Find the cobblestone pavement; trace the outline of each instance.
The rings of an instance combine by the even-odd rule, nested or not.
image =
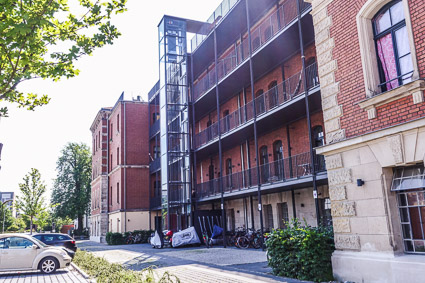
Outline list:
[[[40,272],[30,271],[32,272],[0,272],[0,283],[53,283],[88,283],[88,281],[81,276],[78,272],[71,267],[65,269],[59,270],[52,274],[47,275]]]
[[[272,275],[271,270],[267,265],[266,255],[264,251],[251,249],[244,249],[215,247],[208,249],[202,247],[153,249],[150,245],[146,244],[110,246],[89,241],[81,241],[76,243],[80,249],[89,251],[98,256],[103,257],[110,262],[122,264],[130,269],[137,270],[142,270],[150,266],[157,266],[156,273],[160,275],[167,271],[180,279],[182,283],[203,283],[218,282],[223,283],[232,282],[287,282],[289,283],[302,282],[297,280],[279,277]]]

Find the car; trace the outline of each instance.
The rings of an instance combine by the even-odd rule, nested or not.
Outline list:
[[[19,234],[0,234],[0,272],[9,271],[20,271],[39,270],[43,273],[49,274],[54,272],[58,269],[67,268],[71,263],[71,258],[62,248],[58,247],[49,246],[29,235]]]
[[[74,239],[70,236],[66,234],[58,233],[40,233],[42,234],[37,234],[33,235],[33,237],[41,241],[47,245],[56,246],[62,246],[74,252],[75,253],[77,249],[76,243]]]

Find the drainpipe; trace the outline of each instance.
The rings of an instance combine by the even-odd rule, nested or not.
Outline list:
[[[109,181],[109,141],[110,143],[109,136],[110,135],[109,128],[109,119],[106,119],[107,123],[107,149],[106,147],[107,155],[107,168],[106,172],[107,180],[107,201],[106,199],[107,206],[106,210],[107,218],[107,227],[106,232],[108,232],[109,228],[109,220],[110,222],[109,215],[109,198],[110,200],[109,189],[110,186]],[[100,236],[102,233],[101,231]],[[102,171],[101,173],[103,173]],[[105,235],[106,237],[106,234]]]
[[[297,1],[298,26],[300,42],[300,47],[302,63],[303,85],[305,92],[305,100],[307,120],[308,131],[310,148],[310,158],[313,182],[313,195],[315,200],[315,204],[317,221],[317,226],[321,225],[320,224],[320,213],[318,199],[318,194],[316,180],[316,176],[314,160],[314,153],[312,143],[311,123],[310,112],[307,81],[305,69],[305,61],[304,48],[301,18],[300,1]]]
[[[124,124],[124,161],[123,159],[124,163],[124,231],[127,232],[127,205],[126,207],[127,201],[127,197],[126,190],[127,192],[126,183],[126,166],[127,162],[126,157],[126,115],[126,104],[123,100],[123,108],[124,116],[123,114]]]

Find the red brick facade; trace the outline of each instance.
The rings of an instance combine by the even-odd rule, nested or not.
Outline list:
[[[399,124],[419,118],[424,117],[425,104],[423,103],[414,105],[411,96],[402,98],[376,108],[377,114],[377,119],[368,119],[367,112],[359,107],[357,103],[366,99],[365,87],[359,42],[359,37],[356,22],[356,16],[361,8],[366,2],[366,0],[361,0],[351,1],[349,6],[344,0],[335,0],[328,7],[328,13],[332,18],[333,24],[330,29],[330,35],[336,44],[333,50],[333,58],[338,62],[338,67],[335,73],[335,81],[340,83],[340,92],[337,98],[339,104],[343,106],[343,115],[340,120],[341,128],[345,130],[346,139],[363,134]],[[425,2],[421,0],[408,0],[409,4],[416,52],[419,72],[421,78],[425,77],[425,33],[424,35],[425,20],[423,13],[425,9]]]

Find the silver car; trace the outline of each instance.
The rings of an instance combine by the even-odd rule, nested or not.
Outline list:
[[[71,257],[61,248],[48,246],[29,235],[19,234],[0,234],[0,272],[8,271],[39,270],[44,273],[52,273],[59,269],[69,266],[71,262]]]

